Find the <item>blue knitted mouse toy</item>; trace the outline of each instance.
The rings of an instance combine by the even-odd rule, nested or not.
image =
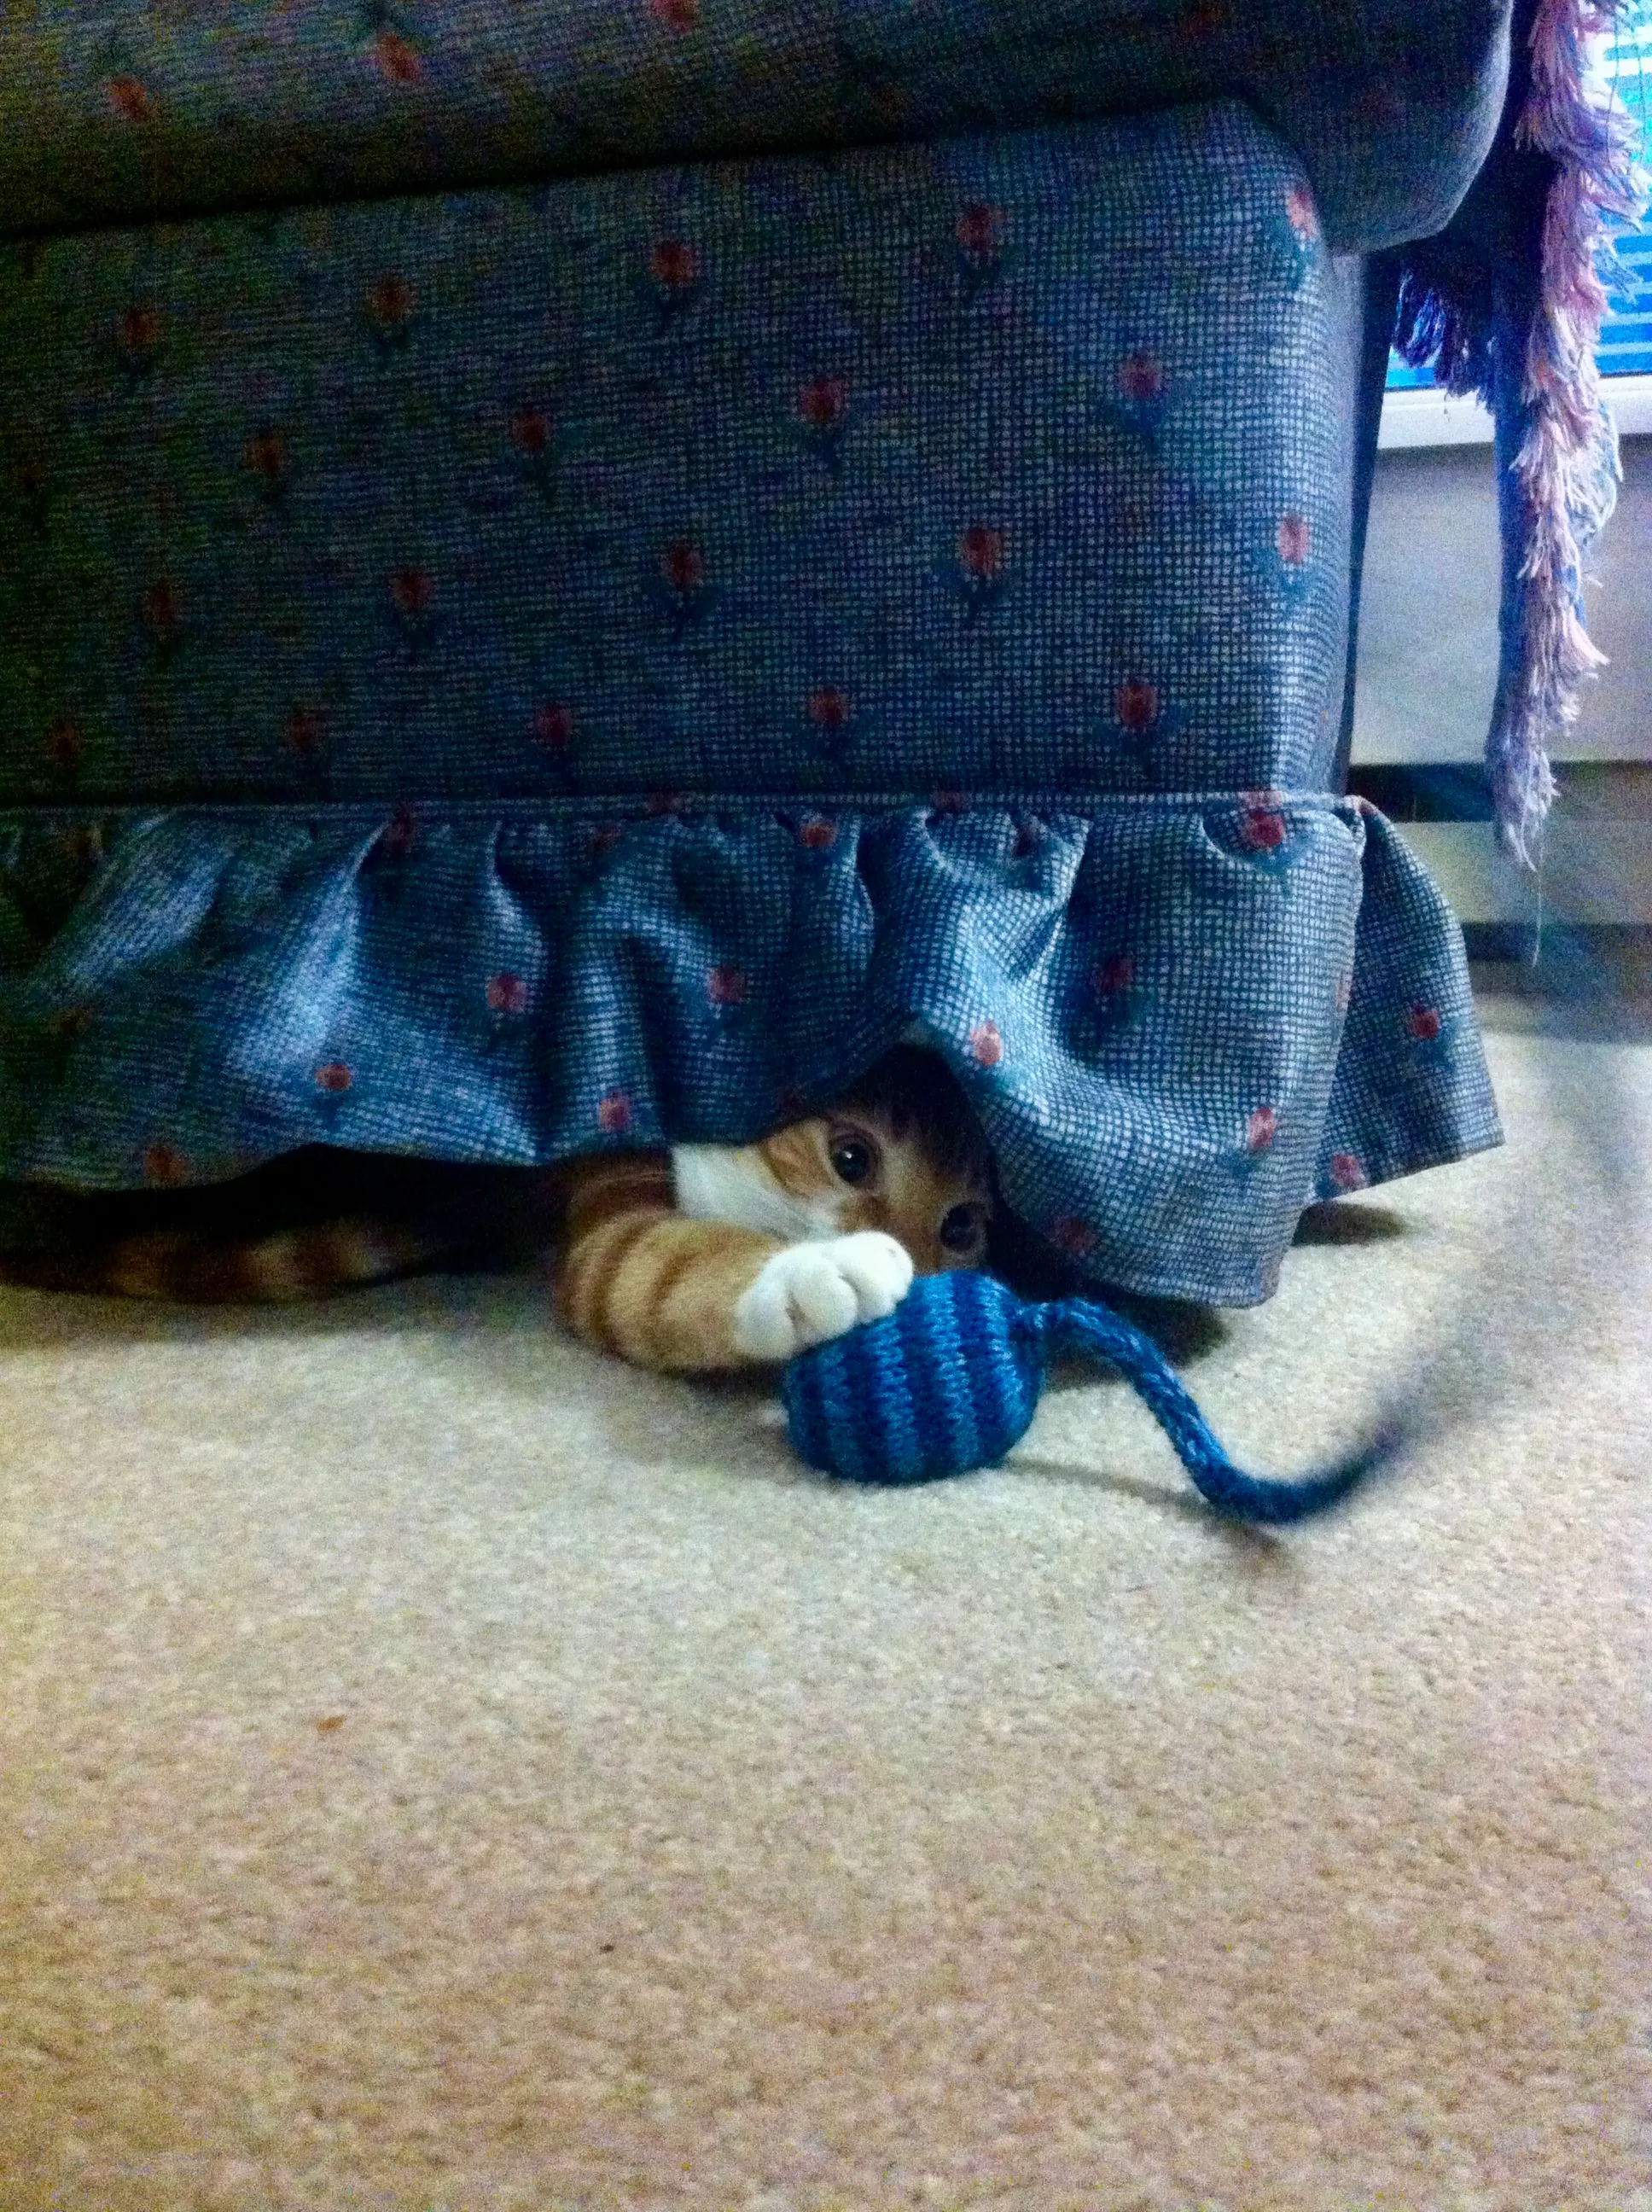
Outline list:
[[[1163,1427],[1200,1492],[1224,1515],[1255,1522],[1282,1523],[1316,1511],[1345,1494],[1375,1462],[1370,1450],[1325,1474],[1296,1481],[1255,1479],[1233,1467],[1192,1399],[1150,1339],[1106,1306],[1090,1298],[1028,1305],[994,1277],[963,1271],[917,1279],[895,1312],[794,1357],[782,1374],[781,1390],[794,1446],[810,1464],[841,1476],[883,1485],[917,1482],[969,1471],[1000,1461],[1031,1424],[1048,1361],[1058,1352],[1097,1355],[1127,1377]]]

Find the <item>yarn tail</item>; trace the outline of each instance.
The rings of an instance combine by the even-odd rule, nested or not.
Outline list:
[[[1052,1350],[1067,1350],[1100,1356],[1125,1376],[1151,1410],[1200,1492],[1219,1512],[1246,1522],[1276,1525],[1294,1522],[1322,1510],[1348,1494],[1389,1453],[1386,1441],[1379,1441],[1324,1474],[1294,1480],[1253,1477],[1233,1465],[1191,1396],[1155,1345],[1140,1330],[1102,1304],[1091,1299],[1073,1299],[1040,1310],[1041,1333]]]

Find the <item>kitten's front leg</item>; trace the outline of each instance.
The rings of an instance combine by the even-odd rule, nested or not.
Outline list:
[[[689,1218],[656,1204],[615,1208],[574,1228],[556,1270],[556,1304],[563,1319],[582,1339],[649,1368],[684,1373],[781,1363],[796,1351],[892,1310],[913,1279],[911,1258],[896,1239],[873,1231],[793,1244],[726,1223]]]

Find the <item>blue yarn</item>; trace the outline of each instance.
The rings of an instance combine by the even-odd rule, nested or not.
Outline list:
[[[1060,1352],[1087,1353],[1114,1366],[1132,1383],[1164,1430],[1201,1494],[1224,1515],[1255,1522],[1282,1524],[1319,1510],[1349,1492],[1374,1462],[1369,1451],[1321,1475],[1294,1481],[1254,1478],[1233,1466],[1192,1398],[1151,1341],[1127,1321],[1093,1298],[1028,1305],[992,1276],[960,1272],[919,1279],[893,1313],[795,1357],[782,1374],[781,1390],[794,1446],[808,1463],[837,1475],[870,1483],[902,1484],[938,1479],[998,1463],[1026,1431],[1035,1413],[1048,1362]]]

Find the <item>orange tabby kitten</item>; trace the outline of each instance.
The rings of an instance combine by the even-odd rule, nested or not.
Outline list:
[[[550,1248],[557,1312],[582,1339],[650,1368],[698,1372],[768,1364],[894,1309],[917,1273],[981,1264],[991,1206],[988,1155],[961,1093],[938,1060],[902,1045],[826,1111],[746,1146],[695,1145],[584,1158],[549,1170],[458,1168],[311,1147],[223,1186],[162,1194],[21,1194],[34,1249],[0,1256],[0,1279],[191,1302],[269,1302],[313,1297],[429,1267],[507,1266]]]

